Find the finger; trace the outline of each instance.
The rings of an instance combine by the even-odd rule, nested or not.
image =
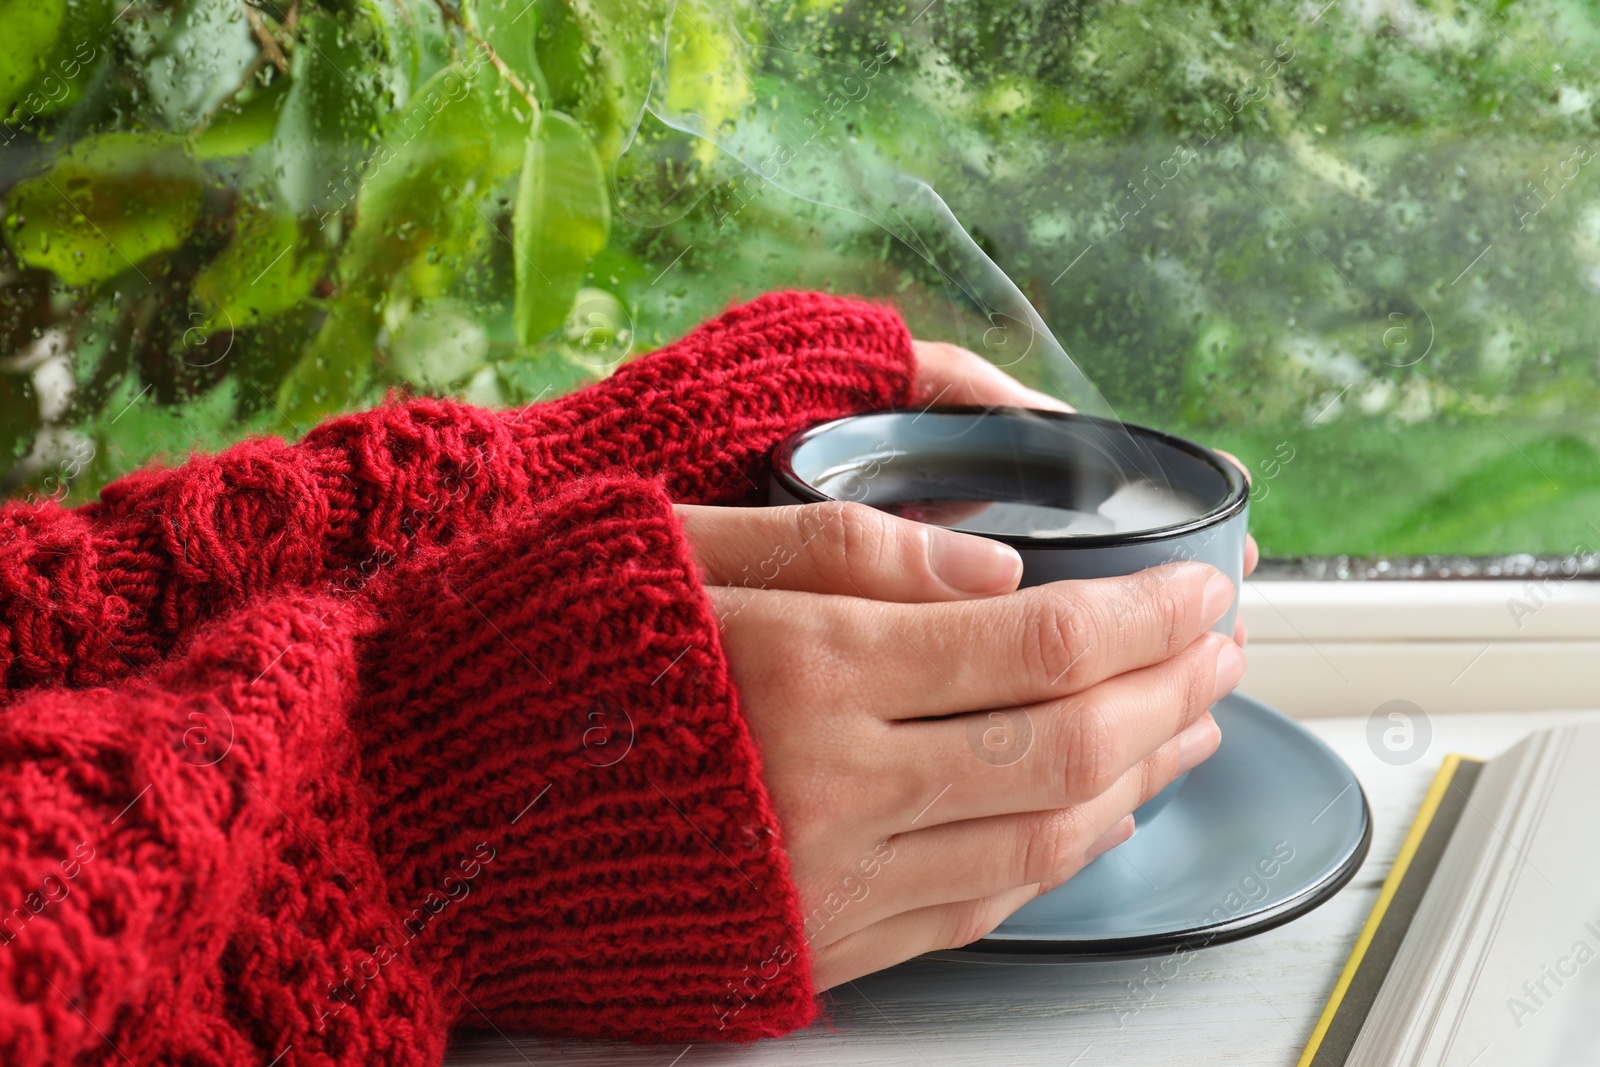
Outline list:
[[[1214,719],[1207,713],[1136,766],[1125,772],[1113,787],[1085,805],[961,821],[894,836],[887,841],[893,860],[883,865],[877,896],[881,909],[910,910],[996,895],[1022,885],[1038,885],[1042,893],[1061,886],[1101,854],[1125,843],[1135,831],[1134,811],[1182,775],[1215,753],[1222,737]],[[867,908],[819,931],[818,945],[840,939],[876,920]]]
[[[1247,577],[1253,572],[1259,560],[1259,549],[1253,536],[1247,535],[1243,574]],[[1220,449],[1214,449],[1217,453],[1230,461],[1244,473],[1248,485],[1252,484],[1253,479],[1251,473],[1244,463],[1231,453]]]
[[[1021,886],[1037,884],[1044,893],[1063,884],[1095,858],[1129,840],[1135,829],[1133,812],[1180,776],[1214,754],[1220,743],[1220,730],[1208,713],[1145,760],[1149,767],[1130,768],[1113,788],[1085,805],[956,822],[896,835],[883,842],[875,852],[870,881],[848,871],[850,905],[842,905],[839,895],[818,894],[806,917],[807,935],[814,947],[821,948],[901,912],[993,896]]]
[[[894,859],[882,868],[880,898],[908,909],[989,896],[1019,885],[1039,884],[1045,892],[1064,884],[1093,859],[1126,841],[1134,831],[1133,812],[1179,777],[1216,753],[1222,736],[1213,717],[1208,712],[1123,774],[1111,788],[1084,804],[1049,809],[952,822],[893,836],[887,840]]]
[[[1242,649],[1246,647],[1248,639],[1248,630],[1245,622],[1241,619],[1236,624],[1234,634],[1234,642]]]
[[[708,584],[827,593],[898,602],[946,601],[1012,592],[1021,578],[1022,561],[1015,548],[987,538],[955,532],[900,518],[855,502],[831,502],[761,509],[678,505],[674,507]]]
[[[1070,407],[1058,399],[1023,385],[982,357],[960,346],[943,342],[912,341],[917,363],[916,385],[918,404],[955,405],[1010,406],[1070,412]]]
[[[1203,716],[1214,703],[1237,685],[1245,670],[1244,654],[1228,637],[1208,633],[1176,658],[1105,681],[1082,694],[1026,708],[894,725],[885,742],[889,766],[895,767],[895,787],[905,800],[884,812],[883,834],[976,819],[1087,804],[1116,787],[1131,770],[1139,769],[1154,795],[1175,763],[1156,754]]]
[[[1251,473],[1246,465],[1231,453],[1220,449],[1212,449],[1218,454],[1224,457],[1233,463],[1245,476],[1247,480],[1247,485],[1253,482]]]
[[[813,980],[819,992],[927,952],[960,947],[987,935],[1020,907],[1038,895],[1038,886],[1025,886],[984,899],[937,906],[900,913],[814,952]]]
[[[1206,564],[1190,562],[1168,565],[1117,578],[1057,582],[983,600],[911,605],[834,601],[822,609],[829,617],[820,634],[825,659],[836,667],[843,689],[885,719],[907,719],[1027,705],[1081,691],[1110,677],[1163,661],[1186,647],[1218,620],[1234,597],[1231,580]],[[793,614],[798,607],[780,599],[791,594],[774,593],[761,610]]]

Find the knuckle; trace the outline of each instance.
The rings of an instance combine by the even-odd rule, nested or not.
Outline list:
[[[1070,814],[1060,811],[1044,811],[1030,814],[1024,821],[1016,846],[1010,882],[1016,886],[1053,882],[1060,871],[1071,863],[1073,856],[1072,842],[1073,824]]]
[[[808,553],[819,560],[828,558],[840,551],[843,541],[843,526],[849,503],[838,501],[826,501],[797,507],[792,511],[799,543]]]
[[[1141,805],[1155,796],[1171,781],[1175,757],[1167,758],[1159,750],[1141,761],[1139,771],[1139,788],[1134,807]]]
[[[1163,658],[1171,656],[1182,647],[1187,633],[1189,612],[1187,602],[1179,583],[1175,581],[1173,575],[1165,575],[1152,583],[1147,608],[1153,624],[1153,631],[1160,642]]]
[[[1076,597],[1052,596],[1039,599],[1026,616],[1031,639],[1022,643],[1032,661],[1026,667],[1047,685],[1066,683],[1069,688],[1076,688],[1076,679],[1083,674],[1096,629],[1085,605]]]
[[[1169,658],[1183,645],[1188,627],[1189,612],[1186,583],[1181,581],[1182,571],[1168,565],[1143,570],[1130,576],[1104,607],[1108,627],[1115,632],[1120,640],[1134,644],[1142,650],[1159,650],[1159,658]]]
[[[1005,917],[999,905],[991,899],[964,902],[952,908],[947,914],[940,947],[955,948],[971,944],[990,933]]]
[[[1210,706],[1216,673],[1216,662],[1218,647],[1225,638],[1220,635],[1211,635],[1190,659],[1183,681],[1184,723],[1190,722]]]
[[[889,524],[890,518],[884,513],[865,504],[849,501],[843,523],[845,574],[853,584],[864,588],[875,576],[883,573],[890,547],[894,540]]]
[[[821,568],[854,587],[860,588],[880,567],[886,540],[883,521],[887,516],[865,504],[855,501],[836,501],[820,505],[822,511],[819,517],[826,535],[810,542],[814,556]]]
[[[1075,804],[1098,797],[1114,784],[1117,777],[1115,756],[1116,734],[1113,714],[1101,701],[1091,699],[1079,702],[1068,716],[1063,734],[1066,795]]]
[[[819,673],[846,686],[860,684],[858,659],[851,642],[859,639],[859,626],[848,605],[823,602],[813,612],[796,613],[782,600],[743,590],[726,590],[712,594],[724,621],[723,645],[729,668],[738,688],[741,704],[749,715],[770,707],[798,714],[812,704]],[[771,655],[773,648],[783,648],[788,654]]]

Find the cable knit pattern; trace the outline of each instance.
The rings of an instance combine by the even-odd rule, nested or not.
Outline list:
[[[492,412],[440,400],[413,400],[326,422],[292,446],[268,438],[125,478],[82,509],[19,502],[0,508],[0,1064],[437,1065],[455,1024],[651,1040],[745,1040],[804,1026],[816,1013],[802,917],[753,743],[738,709],[711,611],[669,501],[728,502],[750,497],[776,439],[815,420],[908,401],[914,369],[908,333],[892,311],[831,297],[780,293],[738,308],[588,390],[520,411]]]
[[[411,954],[395,959],[346,1005],[336,998],[360,974],[393,921],[358,793],[358,747],[346,724],[357,682],[355,637],[364,614],[348,603],[296,593],[224,618],[200,633],[190,652],[152,677],[111,689],[38,691],[0,713],[0,1062],[17,1067],[63,1064],[222,1064],[278,1063],[435,1065],[441,1060],[448,1017],[437,993]]]
[[[438,1065],[453,1023],[651,1040],[745,1039],[784,1032],[815,1016],[803,922],[751,741],[738,714],[709,603],[660,485],[605,475],[577,482],[481,533],[423,551],[349,597],[293,591],[258,601],[200,628],[179,658],[114,689],[35,691],[0,714],[0,1062],[19,1067],[65,1063],[340,1065]]]
[[[764,483],[766,456],[776,441],[810,422],[909,401],[914,367],[909,334],[893,310],[815,293],[781,293],[740,306],[590,388],[525,410],[487,411],[440,399],[416,399],[338,418],[313,429],[292,447],[276,439],[255,439],[175,468],[142,470],[107,487],[95,503],[70,511],[52,502],[10,504],[0,510],[0,701],[34,685],[101,685],[160,661],[195,625],[275,588],[360,586],[369,574],[428,545],[438,545],[541,497],[571,478],[615,470],[660,477],[675,501],[718,504],[753,498]]]

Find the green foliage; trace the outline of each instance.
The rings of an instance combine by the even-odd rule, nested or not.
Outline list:
[[[28,376],[14,373],[0,373],[0,475],[8,474],[25,455],[32,436],[38,429],[40,422],[39,407],[32,382]]]
[[[287,418],[298,426],[350,405],[368,383],[386,306],[409,307],[413,302],[446,295],[453,281],[467,273],[472,239],[488,222],[482,200],[510,170],[506,136],[514,142],[522,135],[511,104],[491,90],[479,64],[472,72],[454,63],[433,75],[389,124],[389,136],[365,164],[354,226],[339,263],[337,293],[330,301],[322,329],[279,387],[279,403]],[[395,377],[415,382],[415,374],[401,371]]]
[[[252,83],[236,94],[229,107],[224,108],[213,121],[199,130],[191,140],[190,154],[198,161],[223,160],[233,157],[247,156],[261,148],[272,138],[289,91],[294,84],[291,78],[279,77],[264,85]]]
[[[13,253],[23,264],[51,271],[69,285],[84,286],[108,279],[126,269],[133,269],[154,254],[178,247],[192,231],[201,207],[204,175],[174,139],[159,135],[113,132],[86,139],[59,156],[44,173],[16,184],[9,197],[4,233]]]
[[[275,191],[295,215],[320,214],[341,209],[358,188],[359,173],[379,138],[379,114],[397,102],[387,91],[378,62],[387,57],[380,27],[369,21],[351,21],[332,14],[313,13],[306,17],[302,45],[296,49],[290,67],[290,86],[276,125],[269,157],[275,172]]]
[[[518,339],[530,346],[564,322],[580,288],[587,263],[604,248],[610,228],[609,208],[599,157],[587,133],[576,121],[560,112],[546,111],[536,121],[518,187],[515,213],[516,289],[515,317]]]
[[[544,26],[536,43],[537,61],[546,79],[551,107],[577,117],[590,131],[602,159],[613,161],[646,99],[655,68],[666,12],[671,5],[652,0],[536,0]]]
[[[234,234],[226,246],[197,274],[191,289],[196,305],[206,313],[209,327],[234,329],[256,325],[297,306],[307,297],[323,269],[324,257],[302,245],[299,225],[292,215],[272,207],[262,208],[242,203],[234,221]]]
[[[65,11],[65,0],[0,0],[0,24],[6,27],[6,47],[0,51],[0,114],[8,113],[25,88],[39,73],[59,36]]]
[[[392,389],[448,393],[482,403],[525,403],[581,386],[737,300],[774,287],[809,286],[894,299],[918,332],[985,348],[997,325],[952,270],[960,234],[908,234],[887,195],[907,173],[932,183],[1122,415],[1228,446],[1260,473],[1254,516],[1268,552],[1573,550],[1600,502],[1600,375],[1589,324],[1600,288],[1600,15],[1581,5],[1336,5],[1323,11],[1260,0],[948,0],[926,7],[886,0],[191,0],[0,0],[7,41],[0,62],[0,490],[88,495],[146,460],[265,431],[295,435],[326,414],[375,403]],[[1029,347],[1010,370],[1040,388],[1062,389],[1072,378]],[[68,395],[38,385],[70,370]]]

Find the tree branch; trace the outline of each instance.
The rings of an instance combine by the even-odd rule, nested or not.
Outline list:
[[[280,74],[286,74],[288,70],[287,60],[272,32],[266,25],[257,11],[248,4],[244,4],[245,12],[253,33],[260,44],[262,51],[278,70]]]
[[[435,0],[435,4],[445,21],[460,28],[464,35],[482,50],[500,75],[529,105],[535,114],[539,113],[540,107],[537,99],[531,90],[500,58],[490,44],[471,26],[464,20],[459,12],[452,10],[444,0]]]

